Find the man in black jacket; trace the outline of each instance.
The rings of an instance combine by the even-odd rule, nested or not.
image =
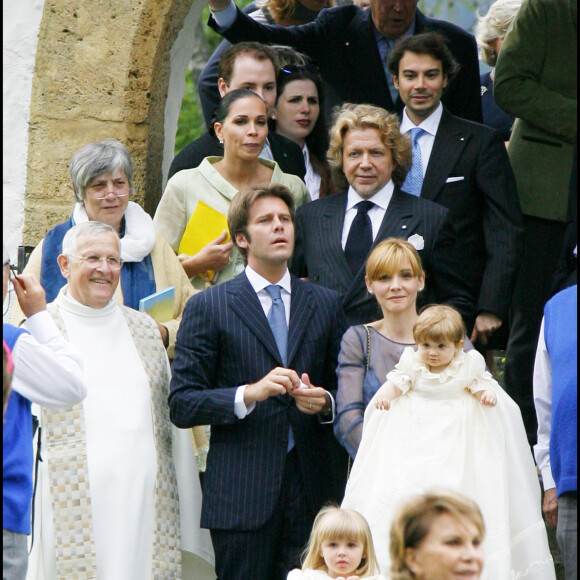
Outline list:
[[[446,87],[450,86],[458,66],[440,34],[428,33],[402,39],[391,53],[389,65],[401,98],[405,104],[400,128],[401,134],[409,134],[413,141],[413,166],[408,175],[418,172],[402,184],[402,190],[435,202],[448,209],[458,235],[458,258],[463,278],[470,288],[476,308],[476,317],[473,329],[468,326],[471,341],[484,352],[489,340],[507,320],[522,253],[522,216],[514,176],[502,137],[496,130],[454,116],[443,104]],[[495,339],[494,344],[504,346]]]
[[[404,192],[400,188],[405,178],[411,155],[410,144],[399,132],[399,122],[396,115],[374,106],[347,104],[341,109],[333,126],[328,157],[337,183],[344,191],[304,204],[296,213],[296,240],[291,268],[293,275],[308,278],[310,282],[330,288],[340,294],[348,325],[366,324],[382,317],[382,311],[375,297],[369,294],[365,282],[365,262],[372,249],[383,240],[390,237],[404,238],[415,247],[421,259],[428,283],[422,290],[418,302],[419,308],[430,302],[447,303],[458,309],[468,327],[473,324],[474,312],[473,296],[458,265],[458,240],[454,224],[449,219],[449,211],[439,204]]]
[[[231,0],[211,0],[209,4],[212,11],[209,25],[232,43],[249,40],[270,44],[288,45],[309,56],[320,69],[323,79],[334,88],[339,102],[366,103],[375,105],[400,115],[404,107],[386,65],[388,56],[398,38],[435,30],[444,36],[451,52],[460,65],[460,70],[449,86],[442,102],[453,115],[481,123],[482,119],[478,58],[475,38],[456,25],[427,17],[417,10],[418,0],[370,0],[370,9],[363,10],[356,6],[343,6],[322,10],[315,20],[305,25],[286,27],[261,25],[235,7]]]
[[[260,96],[265,102],[269,113],[276,101],[276,83],[277,57],[274,49],[254,42],[246,42],[231,46],[220,59],[218,87],[221,97],[231,90],[242,88],[250,89]],[[305,168],[303,155],[299,146],[283,136],[270,132],[260,157],[276,161],[284,173],[294,174],[304,180]],[[185,146],[172,162],[168,176],[168,180],[178,171],[197,167],[206,156],[223,156],[223,146],[219,142],[212,127],[209,132]]]

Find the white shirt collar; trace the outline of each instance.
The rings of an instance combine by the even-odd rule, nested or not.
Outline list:
[[[442,115],[443,107],[440,101],[438,106],[434,112],[421,123],[417,126],[412,122],[407,113],[407,107],[404,108],[400,129],[401,134],[407,133],[411,129],[417,127],[421,128],[431,135],[435,137]]]
[[[262,150],[259,155],[260,158],[270,160],[274,160],[269,140],[268,141],[268,137],[265,142]]]
[[[373,197],[368,200],[374,203],[382,209],[386,210],[391,199],[394,189],[394,183],[391,179],[385,186],[372,196]],[[349,185],[347,200],[347,205],[346,209],[347,211],[353,208],[358,203],[365,200]]]
[[[255,292],[258,293],[263,290],[272,283],[264,278],[248,265],[245,269],[245,272],[248,279]],[[282,278],[275,285],[281,286],[289,294],[291,294],[291,278],[288,268]]]

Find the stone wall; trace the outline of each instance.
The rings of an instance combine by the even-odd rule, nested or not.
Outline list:
[[[162,193],[162,167],[164,143],[164,117],[170,74],[170,51],[194,2],[190,0],[45,0],[41,21],[32,88],[25,202],[24,244],[35,245],[51,227],[69,218],[74,199],[68,172],[68,165],[73,152],[88,142],[112,136],[123,142],[131,151],[135,166],[135,199],[152,215]]]

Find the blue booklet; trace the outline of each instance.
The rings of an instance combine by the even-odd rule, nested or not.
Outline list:
[[[149,314],[159,323],[165,322],[173,318],[173,308],[175,292],[175,286],[169,286],[160,291],[143,298],[139,302],[139,311],[147,312]]]

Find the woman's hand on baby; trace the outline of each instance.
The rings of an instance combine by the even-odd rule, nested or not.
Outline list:
[[[493,391],[488,389],[486,389],[477,393],[476,393],[482,405],[489,406],[495,406],[497,401],[497,397]]]
[[[391,405],[391,401],[386,397],[378,396],[376,400],[376,408],[379,410],[389,410]]]
[[[390,390],[386,382],[377,392],[376,398],[375,405],[378,410],[389,410],[391,403],[391,395]]]
[[[387,381],[380,387],[376,394],[376,398],[375,405],[378,410],[389,410],[391,405],[392,401],[396,398],[401,394],[401,390],[399,388]]]

